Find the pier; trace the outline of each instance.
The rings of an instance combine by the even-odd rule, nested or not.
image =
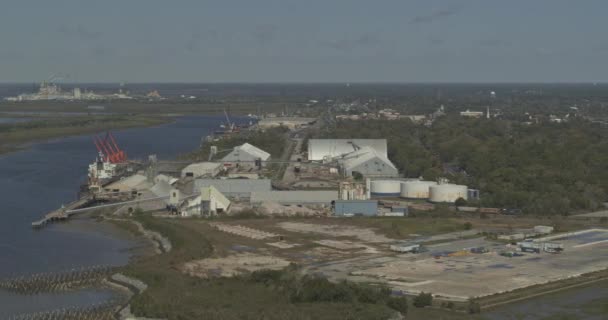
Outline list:
[[[66,220],[73,214],[75,213],[70,210],[79,209],[95,200],[90,197],[86,197],[81,199],[74,201],[65,206],[64,206],[45,215],[42,219],[35,221],[31,223],[33,228],[39,228],[44,227],[48,223],[56,221]]]
[[[149,201],[168,199],[168,196],[157,197],[142,199],[137,199],[135,195],[138,194],[131,191],[125,192],[111,192],[100,194],[91,195],[72,202],[67,205],[53,211],[45,215],[42,219],[32,222],[31,224],[33,228],[41,228],[49,223],[57,221],[64,221],[76,214],[92,210],[107,208],[123,205],[132,204],[136,204]],[[98,202],[105,202],[107,203],[95,206],[88,206]]]

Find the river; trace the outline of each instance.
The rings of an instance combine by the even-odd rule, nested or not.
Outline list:
[[[127,263],[134,247],[141,245],[141,241],[122,236],[111,226],[82,218],[59,224],[53,224],[41,230],[32,230],[30,223],[50,211],[75,199],[79,185],[85,181],[88,164],[95,160],[96,152],[91,135],[82,135],[34,144],[21,151],[0,156],[0,191],[2,202],[0,212],[2,220],[0,224],[0,278],[5,278],[36,273],[64,271],[77,267],[101,265],[123,265]],[[180,117],[173,123],[151,128],[126,129],[113,132],[118,144],[133,158],[145,158],[150,154],[155,154],[161,159],[170,159],[181,153],[188,152],[199,146],[201,138],[217,128],[223,117],[205,116]],[[51,294],[27,296],[17,296],[0,290],[0,320],[15,314],[47,310],[61,307],[92,304],[105,301],[111,297],[113,293],[102,290],[86,290],[63,294]],[[244,122],[243,118],[234,121]]]

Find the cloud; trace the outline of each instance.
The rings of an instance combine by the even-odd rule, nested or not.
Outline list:
[[[597,45],[591,48],[591,51],[598,53],[597,52],[601,53],[608,52],[608,44],[600,44],[602,45]]]
[[[11,50],[9,51],[0,51],[0,59],[10,61],[19,61],[24,60],[25,56],[24,54],[16,51]]]
[[[456,6],[441,9],[433,12],[427,15],[420,15],[413,18],[410,22],[412,24],[420,24],[431,23],[436,21],[456,14],[461,11],[462,7]]]
[[[429,44],[434,45],[441,45],[445,44],[446,40],[441,38],[435,37],[429,37],[427,40]]]
[[[84,25],[79,24],[74,26],[61,25],[56,31],[66,36],[73,37],[77,38],[81,40],[95,40],[99,39],[103,34],[100,32],[87,29]]]
[[[508,46],[510,43],[501,39],[483,39],[478,41],[477,40],[477,44],[480,46],[487,47],[499,47]]]
[[[358,48],[373,47],[380,43],[380,39],[377,35],[369,34],[364,34],[354,38],[349,38],[332,41],[327,42],[323,42],[322,45],[341,51],[348,52],[352,51]]]
[[[266,24],[264,25],[257,25],[251,33],[252,36],[257,43],[261,45],[265,45],[275,40],[277,35],[278,27],[275,25]]]
[[[105,58],[110,56],[114,54],[115,52],[113,49],[101,46],[96,46],[90,49],[90,51],[91,55],[97,58]]]

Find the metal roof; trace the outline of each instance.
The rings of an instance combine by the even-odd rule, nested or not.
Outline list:
[[[379,154],[388,157],[387,150],[387,139],[310,139],[308,143],[308,160],[322,160],[326,157],[338,157],[345,154],[351,153],[357,150],[357,148],[370,147],[374,149]]]
[[[161,180],[157,183],[151,188],[150,189],[151,192],[158,197],[169,197],[172,189],[171,185],[166,181]]]
[[[201,162],[197,163],[193,163],[187,166],[181,171],[183,177],[188,173],[192,173],[196,177],[208,174],[213,176],[217,173],[222,165],[221,163],[205,162]]]
[[[248,154],[254,158],[260,158],[264,161],[268,160],[272,156],[268,153],[248,143],[244,143],[243,145],[235,147],[234,150],[224,157],[222,161],[236,161],[240,160],[240,153],[243,152]]]
[[[267,201],[288,204],[303,203],[301,204],[310,203],[324,203],[328,204],[339,198],[338,191],[256,191],[251,193],[251,202],[263,202]]]
[[[270,179],[194,179],[194,190],[210,186],[214,186],[216,189],[225,194],[244,193],[250,193],[254,191],[268,191],[272,190]]]
[[[344,167],[347,170],[354,168],[370,160],[377,158],[381,160],[392,168],[397,170],[393,163],[385,156],[379,153],[374,149],[370,147],[366,146],[345,156],[345,158],[342,162]]]

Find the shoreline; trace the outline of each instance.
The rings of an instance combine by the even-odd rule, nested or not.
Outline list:
[[[150,128],[159,127],[175,123],[175,117],[167,115],[163,116],[154,115],[152,116],[145,116],[141,119],[135,120],[141,122],[130,125],[120,125],[114,126],[110,125],[106,127],[89,127],[79,128],[73,132],[59,133],[53,134],[49,137],[44,137],[29,139],[25,139],[24,141],[12,142],[8,142],[0,145],[0,158],[10,154],[26,150],[37,144],[50,143],[62,139],[81,136],[98,133],[111,130],[124,130],[142,128]],[[37,119],[45,120],[48,118],[42,118],[36,117]],[[151,123],[147,125],[146,121],[151,121]],[[126,114],[122,115],[117,116],[127,116]]]
[[[154,250],[153,255],[157,255],[164,254],[172,250],[172,246],[170,240],[158,232],[147,229],[138,221],[133,219],[117,218],[111,218],[106,215],[102,215],[103,221],[112,224],[115,228],[124,230],[124,232],[130,233],[135,237],[141,239],[145,239]],[[133,277],[125,275],[119,272],[114,274],[108,278],[104,279],[107,284],[124,293],[128,291],[128,297],[127,302],[120,307],[116,314],[122,319],[160,320],[162,319],[139,317],[135,316],[131,310],[131,302],[132,298],[144,292],[149,287],[146,283]],[[125,222],[134,225],[137,229],[138,234],[134,234],[132,229],[128,229],[123,225],[113,222]],[[139,255],[134,254],[130,259],[138,259]],[[131,265],[133,261],[131,260],[127,265]]]

